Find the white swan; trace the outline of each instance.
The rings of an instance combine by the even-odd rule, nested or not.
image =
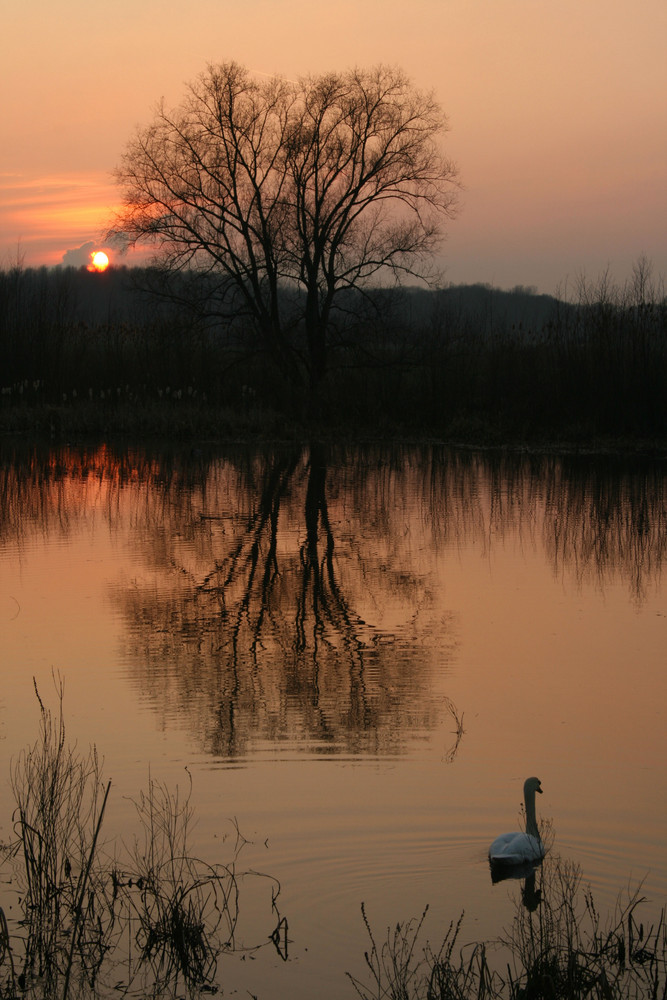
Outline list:
[[[526,818],[526,833],[518,832],[503,834],[496,838],[491,845],[489,851],[489,859],[492,865],[520,865],[528,863],[536,863],[542,859],[545,853],[536,822],[535,797],[536,792],[542,794],[541,781],[535,777],[529,777],[524,784],[524,795]]]

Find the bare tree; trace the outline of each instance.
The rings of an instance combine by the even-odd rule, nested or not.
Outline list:
[[[278,364],[297,386],[306,386],[312,403],[326,374],[332,314],[341,291],[363,288],[373,278],[429,275],[445,219],[454,213],[457,172],[439,144],[448,122],[433,96],[415,90],[400,70],[384,67],[304,78],[296,83],[278,78],[257,80],[236,63],[210,66],[188,89],[181,106],[169,112],[161,102],[151,124],[139,129],[128,144],[115,177],[124,191],[124,206],[112,231],[133,245],[145,241],[157,247],[159,260],[170,269],[195,267],[219,278],[215,298],[228,316],[242,312]]]

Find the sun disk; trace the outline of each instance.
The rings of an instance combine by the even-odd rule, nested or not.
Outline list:
[[[100,272],[104,271],[109,265],[109,259],[107,254],[103,251],[99,251],[91,253],[91,263],[88,267],[88,270]]]

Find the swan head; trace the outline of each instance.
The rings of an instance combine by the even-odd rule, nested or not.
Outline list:
[[[536,777],[529,777],[524,784],[524,796],[533,795],[536,793],[542,794],[543,792],[540,780]]]

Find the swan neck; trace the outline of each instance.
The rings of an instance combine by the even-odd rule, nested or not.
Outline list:
[[[526,825],[526,832],[539,840],[540,838],[536,817],[535,796],[535,791],[525,793]]]

